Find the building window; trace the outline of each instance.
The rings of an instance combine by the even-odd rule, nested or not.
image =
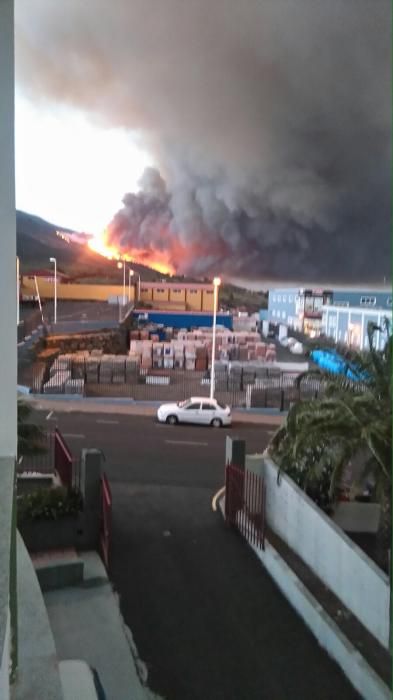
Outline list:
[[[285,304],[287,299],[286,296],[286,295],[283,295],[282,300]]]
[[[276,300],[276,295],[272,295],[272,302],[275,302]]]
[[[280,302],[281,302],[281,295],[278,295],[277,297],[277,301]]]
[[[277,317],[280,318],[281,314],[280,310],[277,310]]]
[[[282,318],[285,319],[286,317],[286,312],[284,311],[282,311]]]
[[[209,290],[204,292],[208,295],[213,295],[213,291]]]
[[[197,292],[197,290],[192,289],[188,291],[190,292],[188,293],[192,294],[196,294]]]
[[[274,308],[272,311],[272,316],[276,316],[276,311]]]
[[[360,299],[360,305],[367,306],[375,306],[376,302],[376,297],[366,296],[362,296]]]
[[[294,296],[290,295],[288,296],[288,300],[290,303],[293,302],[293,297]]]

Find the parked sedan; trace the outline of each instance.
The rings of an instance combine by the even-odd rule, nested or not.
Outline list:
[[[232,420],[230,407],[219,403],[217,400],[204,397],[192,397],[182,402],[172,403],[167,403],[160,406],[157,412],[158,421],[174,425],[178,423],[189,423],[219,427],[231,425]]]

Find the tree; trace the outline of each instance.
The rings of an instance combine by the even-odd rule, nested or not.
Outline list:
[[[305,376],[318,376],[325,385],[325,392],[321,398],[297,403],[290,411],[285,425],[275,434],[269,449],[281,470],[286,472],[324,508],[334,501],[345,470],[350,460],[361,453],[365,456],[361,478],[372,480],[374,493],[384,509],[384,525],[390,524],[391,504],[392,439],[391,375],[392,343],[389,323],[385,321],[383,330],[373,324],[368,326],[369,351],[365,353],[354,353],[348,359],[349,375],[333,375],[320,370],[311,370],[298,377],[298,385],[302,382]],[[383,351],[376,351],[374,339],[376,331],[386,330],[388,338]]]
[[[32,411],[31,407],[27,403],[20,399],[18,399],[17,408],[17,421],[18,443],[18,457],[24,456],[41,454],[47,450],[43,443],[45,434],[41,427],[29,421]]]

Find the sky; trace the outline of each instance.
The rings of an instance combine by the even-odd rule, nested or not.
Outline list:
[[[69,0],[64,4],[46,0],[16,0],[17,156],[17,205],[62,225],[97,232],[106,227],[106,242],[146,262],[158,254],[182,274],[211,275],[250,280],[270,279],[357,283],[379,281],[391,276],[391,0],[275,0],[186,0]]]
[[[60,107],[35,105],[18,92],[16,99],[16,136],[15,140],[16,176],[16,193],[17,207],[30,213],[34,213],[60,226],[98,235],[103,230],[118,208],[122,195],[127,191],[137,189],[137,183],[144,169],[152,163],[151,157],[138,143],[138,138],[127,133],[122,129],[108,129],[92,124],[82,111]]]

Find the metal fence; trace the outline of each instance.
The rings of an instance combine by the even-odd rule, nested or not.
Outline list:
[[[225,470],[225,519],[227,524],[237,528],[248,540],[261,549],[265,549],[265,520],[266,486],[264,479],[257,474],[228,463]]]
[[[143,368],[123,356],[110,359],[79,356],[73,359],[69,355],[50,363],[36,363],[25,371],[24,380],[34,393],[57,394],[61,393],[80,394],[89,397],[131,398],[137,401],[179,401],[194,396],[210,396],[210,371],[205,371],[164,368]],[[296,383],[297,374],[283,372],[274,367],[252,366],[240,366],[232,364],[215,370],[215,397],[221,402],[235,407],[254,408],[270,408],[287,411],[291,404],[300,400],[316,398],[322,394],[325,387],[319,378],[305,378],[298,387]]]
[[[24,338],[31,336],[33,332],[42,327],[43,323],[41,313],[39,309],[37,309],[32,311],[21,320],[18,326],[18,343],[24,340]]]
[[[54,432],[44,433],[41,442],[38,446],[42,448],[42,452],[31,455],[26,455],[19,458],[17,466],[17,470],[18,474],[57,474],[64,486],[69,487],[80,488],[80,459],[73,455],[60,431],[56,428]]]

